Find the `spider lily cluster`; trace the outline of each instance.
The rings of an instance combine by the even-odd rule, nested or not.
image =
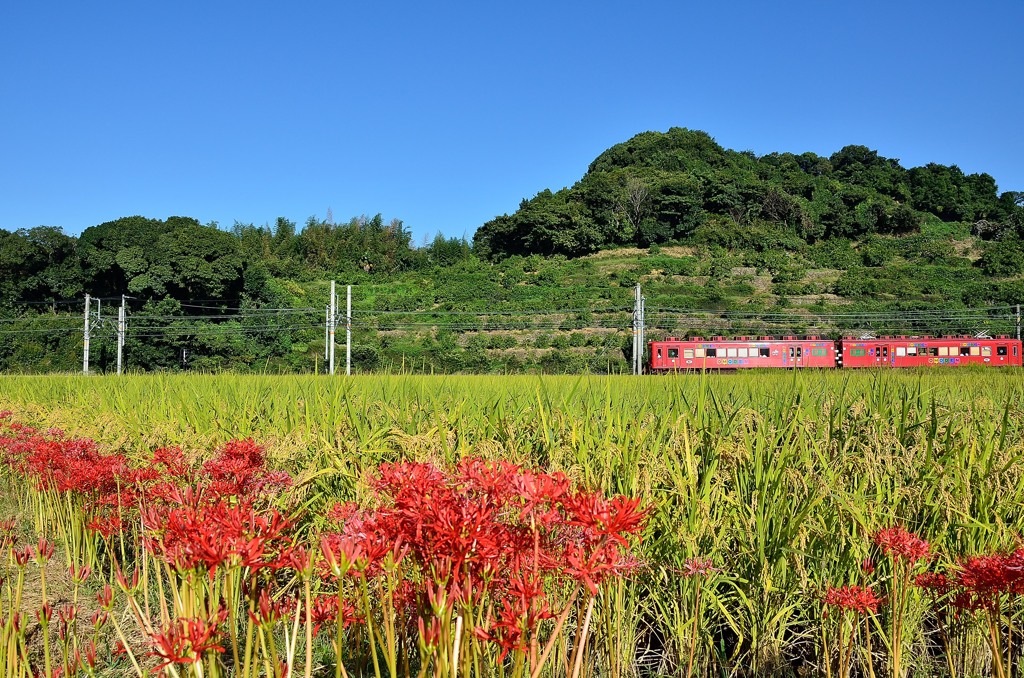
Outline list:
[[[20,546],[19,526],[12,520],[0,525],[4,562],[1,659],[9,677],[94,675],[104,663],[120,664],[141,676],[154,669],[170,676],[285,676],[314,674],[396,676],[579,676],[585,672],[595,610],[612,584],[632,575],[640,567],[633,550],[648,515],[640,500],[579,490],[562,474],[537,472],[509,463],[468,458],[452,469],[411,462],[384,464],[370,481],[373,498],[361,504],[338,503],[317,520],[301,510],[301,492],[288,475],[268,470],[263,448],[250,440],[229,441],[204,463],[195,463],[178,448],[158,449],[147,464],[136,465],[120,454],[103,454],[92,441],[71,439],[58,430],[41,432],[13,421],[0,415],[0,452],[39,537],[31,546]],[[55,608],[46,581],[58,571],[53,544],[64,558],[73,599]],[[38,579],[42,596],[37,609],[27,611],[26,583]],[[27,631],[30,622],[42,631],[41,641],[33,644]]]
[[[834,664],[839,678],[846,678],[858,665],[863,675],[875,676],[877,667],[891,677],[905,675],[904,660],[907,644],[904,632],[908,613],[915,598],[923,597],[928,601],[946,662],[948,674],[953,677],[971,675],[974,671],[966,665],[965,637],[969,630],[982,627],[990,652],[989,660],[991,673],[998,678],[1019,674],[1023,668],[1020,648],[1013,648],[1014,641],[1021,643],[1015,622],[1020,613],[1019,599],[1024,590],[1024,548],[1010,552],[958,558],[944,569],[937,565],[938,557],[928,542],[899,525],[876,532],[872,540],[885,567],[876,569],[873,559],[865,559],[860,572],[861,583],[827,587],[822,598],[824,620],[832,619],[832,624],[822,623],[822,635],[827,674],[831,675]],[[872,650],[872,637],[880,639],[883,652],[876,655]]]

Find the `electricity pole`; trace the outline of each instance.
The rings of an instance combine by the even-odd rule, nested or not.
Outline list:
[[[126,314],[126,299],[134,298],[122,294],[121,301],[121,305],[118,312],[117,333],[117,374],[121,376],[123,369],[123,353],[126,340],[127,319]]]
[[[636,283],[635,292],[633,322],[633,333],[632,372],[635,376],[643,374],[643,360],[645,349],[644,343],[645,339],[645,300],[642,294],[640,283]]]
[[[333,376],[335,372],[335,344],[336,322],[337,305],[336,300],[336,283],[332,279],[330,289],[329,329],[329,353],[328,357],[329,363],[329,374]]]
[[[87,293],[85,297],[84,324],[83,368],[83,374],[88,375],[89,371],[90,334],[90,322],[91,296]]]
[[[324,347],[325,351],[324,356],[326,367],[329,356],[330,334],[330,306],[329,304],[325,306],[325,342]]]
[[[125,329],[125,296],[122,295],[121,305],[118,310],[117,333],[117,340],[116,345],[117,349],[116,368],[117,375],[122,375],[123,357],[123,352]]]
[[[352,285],[347,285],[347,301],[346,324],[346,376],[351,375],[351,340],[352,304]]]

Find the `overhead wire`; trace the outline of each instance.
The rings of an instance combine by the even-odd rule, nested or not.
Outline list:
[[[812,313],[807,311],[753,310],[730,309],[718,310],[647,306],[644,320],[649,330],[718,330],[724,333],[742,331],[789,334],[799,328],[839,334],[848,330],[901,331],[932,333],[977,330],[1010,331],[1015,321],[1015,306],[1005,305],[980,308],[886,310],[882,311]],[[438,309],[352,309],[351,328],[359,330],[390,331],[434,329],[453,332],[612,329],[628,330],[632,308],[625,306],[533,310],[521,309],[454,310]],[[140,338],[163,336],[241,334],[294,331],[323,330],[325,326],[324,307],[239,307],[209,306],[187,302],[179,306],[221,312],[206,314],[165,314],[144,312],[128,316],[128,335]],[[42,315],[0,318],[0,335],[83,332],[78,314]],[[102,337],[112,332],[113,317],[96,318],[104,323],[92,329]],[[295,322],[304,316],[317,316],[317,322]],[[15,327],[24,323],[43,323],[48,327]],[[339,325],[344,325],[344,312],[336,316]]]

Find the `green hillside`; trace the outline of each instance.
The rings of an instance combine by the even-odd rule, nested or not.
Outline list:
[[[237,223],[229,231],[182,216],[162,220],[131,216],[89,228],[76,238],[50,227],[0,232],[0,371],[45,371],[81,369],[83,295],[103,298],[92,340],[91,367],[109,371],[114,362],[114,306],[129,294],[128,369],[322,371],[328,280],[353,285],[353,358],[355,370],[458,371],[620,371],[628,369],[633,286],[643,285],[650,336],[712,334],[1013,331],[1009,307],[1024,300],[1024,192],[999,192],[992,177],[935,164],[909,169],[862,146],[848,146],[829,157],[775,153],[763,156],[723,149],[704,133],[672,128],[668,133],[644,133],[601,154],[573,188],[540,192],[514,212],[483,224],[471,242],[440,237],[417,248],[403,223],[373,216],[341,223],[311,217],[302,228],[284,218],[265,226]],[[983,314],[968,310],[995,306]]]

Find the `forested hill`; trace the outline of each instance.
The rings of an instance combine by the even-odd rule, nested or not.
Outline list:
[[[908,169],[864,146],[848,145],[827,158],[813,154],[773,153],[763,156],[724,149],[704,132],[674,128],[665,133],[646,132],[607,150],[593,161],[583,178],[571,188],[540,192],[511,215],[503,215],[482,225],[473,239],[476,253],[493,259],[530,254],[580,256],[611,247],[674,244],[768,247],[797,250],[822,240],[841,238],[857,240],[873,234],[916,234],[924,223],[966,223],[983,239],[1019,237],[1024,226],[1024,192],[998,192],[994,178],[987,174],[964,174],[958,167],[933,164]]]
[[[355,370],[604,372],[628,370],[633,286],[642,283],[650,337],[724,334],[959,333],[1014,331],[1014,305],[1024,303],[1024,193],[999,192],[992,177],[935,164],[909,169],[863,146],[849,146],[832,155],[775,153],[763,156],[723,149],[704,133],[675,128],[666,133],[644,133],[601,154],[573,188],[538,193],[515,213],[484,223],[471,242],[439,236],[417,247],[402,221],[372,217],[309,219],[303,227],[283,218],[267,225],[239,224],[228,230],[187,217],[125,217],[87,228],[76,238],[53,226],[0,232],[0,371],[74,371],[82,367],[84,297],[91,294],[91,370],[108,371],[116,365],[116,309],[125,294],[129,320],[124,359],[129,370],[322,370],[329,281],[353,285],[353,358]]]

